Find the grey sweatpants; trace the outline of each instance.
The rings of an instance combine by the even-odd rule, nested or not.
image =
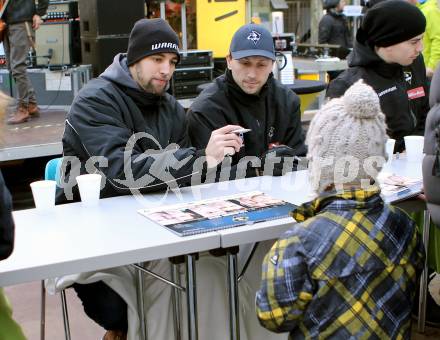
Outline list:
[[[29,102],[36,103],[35,93],[27,73],[26,59],[31,46],[26,27],[24,22],[15,24],[8,25],[6,34],[3,43],[9,71],[14,79],[15,80],[17,92],[16,97],[18,105],[22,105],[27,106]],[[35,37],[35,33],[32,28],[32,24],[28,23],[33,40]]]

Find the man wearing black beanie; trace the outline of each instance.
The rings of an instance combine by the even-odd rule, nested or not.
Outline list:
[[[374,88],[380,99],[381,109],[385,114],[389,137],[396,139],[395,151],[404,151],[403,137],[409,135],[423,135],[426,116],[429,109],[427,80],[426,71],[421,53],[423,48],[422,41],[426,23],[425,17],[417,7],[407,1],[399,0],[385,0],[377,3],[368,10],[357,33],[356,39],[352,53],[348,57],[349,68],[341,74],[329,84],[326,95],[330,98],[340,97],[352,84],[361,79]]]
[[[183,107],[166,90],[179,59],[178,37],[166,21],[159,19],[141,19],[134,26],[130,35],[127,53],[117,54],[112,64],[97,78],[87,83],[74,99],[67,117],[63,139],[63,156],[75,156],[79,161],[80,170],[75,175],[74,166],[63,166],[62,178],[67,179],[90,171],[101,172],[105,180],[100,197],[107,197],[175,188],[191,184],[192,175],[211,169],[215,170],[226,154],[233,154],[241,149],[242,141],[233,131],[242,128],[237,125],[227,125],[212,132],[210,140],[204,150],[197,150],[190,146],[186,131],[185,113]],[[87,315],[107,330],[103,340],[126,339],[128,330],[131,338],[138,338],[137,333],[128,329],[127,314],[127,303],[114,291],[102,281],[90,283],[77,279],[73,286],[82,302]],[[151,261],[148,266],[166,276],[169,270],[168,260]],[[72,199],[65,190],[59,192],[57,198],[58,202]],[[103,157],[105,162],[92,162],[98,168],[89,170],[91,157]],[[72,188],[74,200],[80,200],[76,184]],[[162,287],[151,300],[155,301],[167,289]],[[131,146],[131,153],[127,159],[127,149]],[[164,338],[153,334],[150,338]],[[200,162],[198,156],[207,156]],[[128,164],[131,172],[126,172]]]

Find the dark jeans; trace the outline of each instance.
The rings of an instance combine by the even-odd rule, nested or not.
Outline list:
[[[117,293],[103,282],[101,281],[89,284],[79,284],[75,283],[73,286],[78,296],[82,302],[85,312],[88,316],[102,327],[107,330],[121,331],[126,333],[128,328],[127,315],[127,304]]]

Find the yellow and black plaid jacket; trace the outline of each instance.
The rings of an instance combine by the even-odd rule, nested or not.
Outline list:
[[[258,319],[264,327],[277,332],[290,332],[290,339],[409,339],[411,307],[415,291],[417,275],[422,267],[424,252],[415,225],[406,214],[398,209],[385,205],[379,194],[379,190],[375,188],[371,190],[355,190],[322,195],[315,200],[300,207],[292,215],[299,223],[286,232],[274,245],[264,259],[261,287],[256,298]]]

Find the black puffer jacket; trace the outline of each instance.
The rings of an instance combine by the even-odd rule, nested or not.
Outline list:
[[[427,201],[427,206],[431,214],[431,218],[436,225],[440,228],[440,68],[437,68],[431,83],[430,101],[431,109],[428,114],[426,122],[424,145],[424,150],[425,156],[423,162],[423,175],[424,189]]]
[[[192,144],[197,148],[205,148],[208,142],[212,131],[229,124],[239,125],[252,130],[244,135],[244,147],[232,157],[232,165],[237,164],[244,156],[254,156],[261,157],[272,145],[285,145],[291,148],[294,155],[301,156],[306,154],[303,132],[301,125],[300,102],[296,94],[281,84],[271,76],[263,87],[259,95],[250,95],[243,92],[233,79],[231,71],[227,70],[225,74],[217,78],[214,83],[204,90],[192,104],[187,114],[189,133]]]
[[[101,190],[101,198],[132,193],[131,189],[138,188],[140,192],[160,190],[179,185],[185,185],[190,182],[194,163],[197,157],[203,155],[203,151],[198,152],[190,147],[186,133],[185,112],[178,102],[167,93],[163,97],[149,94],[139,88],[136,82],[131,78],[124,54],[119,54],[105,72],[82,88],[74,100],[67,116],[65,129],[62,141],[64,158],[62,179],[67,199],[75,182],[70,176],[74,177],[80,173],[93,172],[93,169],[85,169],[86,162],[93,156],[105,157],[104,162],[93,164],[102,172],[106,179],[105,187]],[[75,168],[66,156],[77,156],[81,162],[81,169]],[[138,137],[131,150],[125,151],[130,145],[129,140]],[[73,189],[74,198],[78,199],[76,185]],[[63,201],[63,195],[59,191],[57,201]],[[131,167],[131,172],[127,167]]]
[[[327,10],[327,12],[321,19],[319,23],[318,40],[320,44],[330,44],[339,45],[340,47],[339,53],[338,57],[344,58],[349,54],[349,50],[352,46],[352,39],[351,39],[346,18],[343,14],[336,13],[334,9],[330,9],[332,10]]]
[[[8,24],[13,24],[28,21],[32,21],[33,16],[36,14],[40,16],[45,15],[49,4],[49,0],[39,0],[37,6],[34,0],[10,0],[8,4],[5,12],[3,16],[3,20]]]
[[[398,64],[387,64],[370,48],[356,41],[353,52],[348,57],[349,68],[341,74],[329,84],[326,95],[329,99],[342,96],[348,88],[358,80],[362,79],[375,90],[380,99],[381,108],[385,115],[388,128],[387,132],[390,137],[396,139],[395,151],[402,151],[404,147],[403,137],[409,135],[423,135],[426,116],[429,110],[428,91],[426,84],[426,73],[423,58],[421,54],[409,67],[403,67]],[[408,90],[418,94],[410,101]]]
[[[12,209],[12,202],[10,194],[5,185],[5,183],[2,175],[0,171],[0,261],[6,258],[12,253],[14,242],[14,224],[11,213]]]

